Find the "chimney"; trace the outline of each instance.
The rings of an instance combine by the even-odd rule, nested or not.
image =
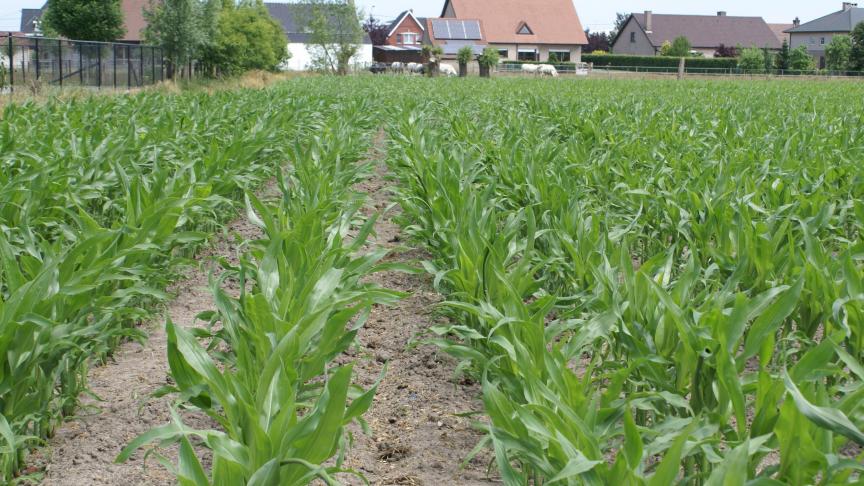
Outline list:
[[[793,21],[793,28],[797,28],[800,27],[801,23],[800,18],[796,17]]]
[[[653,30],[653,15],[652,11],[648,10],[646,10],[644,14],[645,16],[645,28],[646,32],[652,32]]]
[[[727,12],[725,11],[718,11],[717,14],[718,17],[723,17],[727,16]]]
[[[845,2],[842,3],[843,7],[842,9],[844,12],[852,9],[857,7],[858,6],[857,3]]]

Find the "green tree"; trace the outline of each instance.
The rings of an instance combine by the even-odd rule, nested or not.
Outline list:
[[[205,28],[204,19],[205,5],[196,0],[151,0],[149,7],[144,10],[144,17],[147,23],[144,33],[144,38],[147,43],[160,46],[168,64],[168,77],[172,79],[177,68],[181,68],[197,57],[203,47],[213,40],[208,38],[208,32]],[[207,11],[213,15],[217,14]]]
[[[308,7],[305,17],[297,20],[304,25],[310,34],[308,50],[312,59],[312,68],[341,75],[348,74],[351,59],[358,54],[363,35],[361,24],[361,16],[352,0],[311,0],[306,3]]]
[[[474,57],[474,52],[472,46],[464,46],[458,50],[457,55],[457,59],[459,66],[459,74],[461,78],[467,76],[467,67],[470,62]]]
[[[674,57],[689,57],[692,45],[690,41],[684,36],[678,36],[672,43],[671,49],[669,49],[668,55]]]
[[[828,69],[832,71],[845,71],[849,70],[852,50],[853,46],[851,37],[846,35],[839,35],[834,37],[830,43],[825,47],[826,57],[826,64]]]
[[[790,51],[790,62],[789,69],[797,71],[811,71],[815,70],[815,62],[808,52],[806,46],[802,45]]]
[[[738,64],[739,68],[747,72],[764,72],[765,64],[764,56],[762,50],[754,47],[741,49]]]
[[[781,48],[779,52],[775,57],[775,68],[779,70],[786,70],[790,69],[790,48],[788,40],[784,39]]]
[[[69,39],[107,42],[116,40],[124,36],[123,16],[119,0],[48,0],[42,22],[47,30]]]
[[[850,52],[850,56],[849,65],[852,70],[860,71],[864,71],[864,22],[860,22],[853,30],[851,34],[852,44],[852,48]]]
[[[287,46],[287,39],[281,25],[269,13],[263,3],[256,1],[229,8],[223,8],[218,17],[218,24],[215,42],[215,65],[226,74],[237,74],[251,70],[277,71],[288,57]]]
[[[669,41],[667,40],[662,43],[660,51],[660,55],[666,57],[671,55],[672,45],[673,44]]]
[[[763,66],[765,72],[771,72],[775,63],[776,55],[768,48],[766,47],[762,49],[764,65]]]
[[[482,54],[478,56],[478,63],[481,69],[480,70],[481,77],[489,77],[490,75],[491,69],[499,63],[500,57],[499,53],[496,49],[487,47],[483,50]]]

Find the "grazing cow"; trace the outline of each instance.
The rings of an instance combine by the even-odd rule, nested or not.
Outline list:
[[[540,66],[539,65],[531,64],[522,64],[521,69],[523,74],[537,74]]]
[[[401,73],[403,72],[405,67],[404,63],[400,62],[393,62],[390,67],[391,71],[392,71],[396,73]]]
[[[454,77],[458,75],[457,71],[452,65],[446,64],[439,64],[439,73],[445,76]]]
[[[409,73],[413,73],[420,74],[423,72],[423,64],[417,63],[412,63],[414,62],[406,64],[406,68]]]
[[[543,64],[538,66],[537,74],[544,76],[558,77],[559,75],[555,67],[547,64]]]

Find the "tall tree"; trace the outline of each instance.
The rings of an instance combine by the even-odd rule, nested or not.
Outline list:
[[[48,30],[68,39],[79,40],[110,42],[121,38],[125,32],[123,25],[123,15],[120,4],[120,0],[48,0],[42,22]]]
[[[853,30],[851,34],[852,44],[852,48],[850,52],[850,58],[849,62],[851,70],[864,71],[864,22],[860,22]]]
[[[590,29],[586,29],[585,33],[588,40],[588,45],[585,51],[587,53],[591,53],[597,51],[609,52],[611,40],[609,35],[604,32],[591,32]]]
[[[830,43],[825,47],[826,59],[826,65],[829,70],[834,71],[845,71],[849,70],[853,45],[851,37],[846,35],[839,35],[834,37]]]
[[[310,35],[310,39],[308,48],[311,58],[312,68],[341,75],[348,74],[351,60],[359,51],[363,36],[363,32],[360,22],[360,16],[353,0],[311,0],[306,3],[308,10],[304,19],[299,19],[306,27]]]
[[[203,6],[198,0],[151,0],[150,6],[144,10],[144,17],[147,23],[144,33],[144,38],[148,43],[161,46],[168,65],[168,76],[172,79],[177,68],[185,66],[199,54],[201,48],[208,42],[207,31],[204,27],[203,16],[204,11]]]
[[[371,15],[364,21],[362,27],[364,32],[366,32],[369,36],[373,45],[378,46],[386,44],[388,31],[389,26],[382,23],[376,18]]]
[[[779,70],[789,70],[790,68],[791,55],[790,48],[788,40],[784,39],[780,50],[778,54],[775,58],[775,68]]]
[[[269,13],[264,5],[258,0],[253,0],[234,7],[223,8],[219,14],[217,32],[215,42],[215,65],[226,74],[237,74],[251,70],[277,71],[288,57],[287,39],[281,25]]]

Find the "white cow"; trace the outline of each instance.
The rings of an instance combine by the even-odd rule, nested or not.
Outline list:
[[[400,73],[404,71],[405,67],[404,63],[400,62],[393,62],[390,67],[390,68],[393,72]]]
[[[407,72],[412,73],[418,73],[416,74],[422,73],[423,68],[422,64],[418,63],[410,62],[412,63],[408,63],[405,67],[407,71]]]
[[[439,69],[439,73],[445,76],[450,77],[454,77],[458,75],[457,71],[452,65],[446,64],[440,64],[438,68]]]
[[[545,76],[558,77],[559,75],[556,69],[553,65],[546,64],[538,65],[537,73],[540,75]]]
[[[539,65],[531,64],[522,64],[521,69],[524,74],[537,74],[540,66]]]

